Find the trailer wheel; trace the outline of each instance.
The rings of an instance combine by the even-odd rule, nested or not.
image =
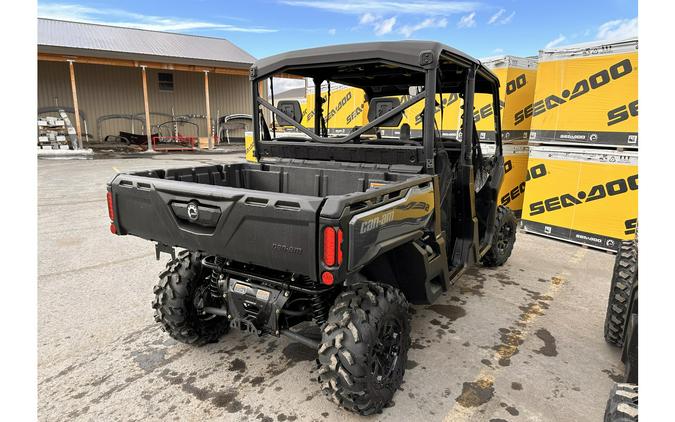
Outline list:
[[[482,260],[483,265],[489,267],[495,267],[503,265],[507,261],[511,254],[516,240],[516,219],[511,209],[501,205],[497,208],[495,223],[495,234],[494,234],[491,247],[485,255]]]
[[[606,314],[604,330],[604,335],[607,342],[616,346],[621,347],[624,342],[626,324],[630,315],[631,293],[634,285],[637,281],[638,275],[638,256],[637,241],[622,241],[620,248],[615,260]]]
[[[621,383],[613,386],[607,403],[603,421],[606,422],[629,422],[638,421],[638,386],[634,384],[625,384]]]
[[[177,258],[167,263],[166,270],[161,273],[159,283],[152,289],[155,296],[151,306],[155,309],[155,319],[172,338],[184,343],[198,345],[215,342],[229,330],[229,322],[225,317],[212,315],[202,315],[197,310],[200,300],[207,295],[208,285],[210,272],[202,267],[201,259],[204,257],[200,254],[182,250]]]
[[[407,300],[399,290],[391,286],[377,283],[361,282],[351,286],[339,295],[330,310],[327,322],[322,329],[322,340],[318,351],[320,364],[319,379],[323,391],[326,396],[341,407],[362,415],[367,415],[380,412],[383,407],[390,403],[394,394],[401,384],[404,375],[410,341],[410,319]]]

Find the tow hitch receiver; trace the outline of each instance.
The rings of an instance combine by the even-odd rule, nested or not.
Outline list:
[[[259,335],[268,334],[279,336],[279,318],[281,311],[289,297],[289,292],[280,290],[265,286],[261,286],[248,281],[243,281],[230,277],[228,281],[227,294],[228,309],[231,315],[230,326]]]

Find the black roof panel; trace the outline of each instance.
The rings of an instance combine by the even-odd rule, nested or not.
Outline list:
[[[480,65],[478,60],[458,50],[438,42],[428,41],[392,41],[390,42],[374,42],[345,44],[298,50],[283,53],[258,60],[254,65],[257,69],[256,77],[264,77],[290,67],[298,67],[352,61],[380,59],[420,68],[420,53],[424,51],[432,51],[437,62],[438,58],[443,51],[464,61]]]

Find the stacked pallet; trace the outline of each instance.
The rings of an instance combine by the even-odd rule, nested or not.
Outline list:
[[[638,41],[633,39],[609,44],[597,44],[544,50],[540,52],[534,101],[514,113],[514,120],[531,118],[528,173],[522,223],[526,231],[554,238],[613,251],[617,250],[621,240],[634,238],[637,222],[638,76]]]

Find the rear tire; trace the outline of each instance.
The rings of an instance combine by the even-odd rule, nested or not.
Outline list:
[[[229,326],[228,320],[223,316],[205,315],[198,313],[197,302],[208,286],[210,272],[202,268],[202,254],[183,251],[176,258],[168,263],[165,271],[160,274],[160,280],[153,290],[155,297],[151,305],[155,310],[155,319],[170,336],[176,340],[188,344],[199,345],[215,342],[223,335],[227,333]]]
[[[517,228],[516,219],[511,209],[507,207],[500,205],[497,209],[495,221],[495,232],[493,238],[491,247],[482,259],[482,264],[487,267],[495,267],[503,265],[507,261],[511,254],[516,240],[516,234]]]
[[[377,283],[364,282],[352,285],[338,296],[329,312],[328,320],[322,329],[322,340],[318,351],[320,364],[319,379],[323,391],[326,396],[341,407],[361,415],[368,415],[380,412],[383,407],[390,403],[404,376],[408,350],[410,346],[410,319],[407,300],[399,290],[391,286]]]
[[[634,285],[637,281],[638,273],[638,256],[637,241],[622,241],[620,248],[615,260],[606,314],[604,330],[604,335],[607,342],[616,346],[621,347],[624,342],[626,324],[630,315],[630,310],[631,292]]]
[[[615,384],[612,388],[607,404],[603,421],[606,422],[638,422],[638,386],[634,384]]]

